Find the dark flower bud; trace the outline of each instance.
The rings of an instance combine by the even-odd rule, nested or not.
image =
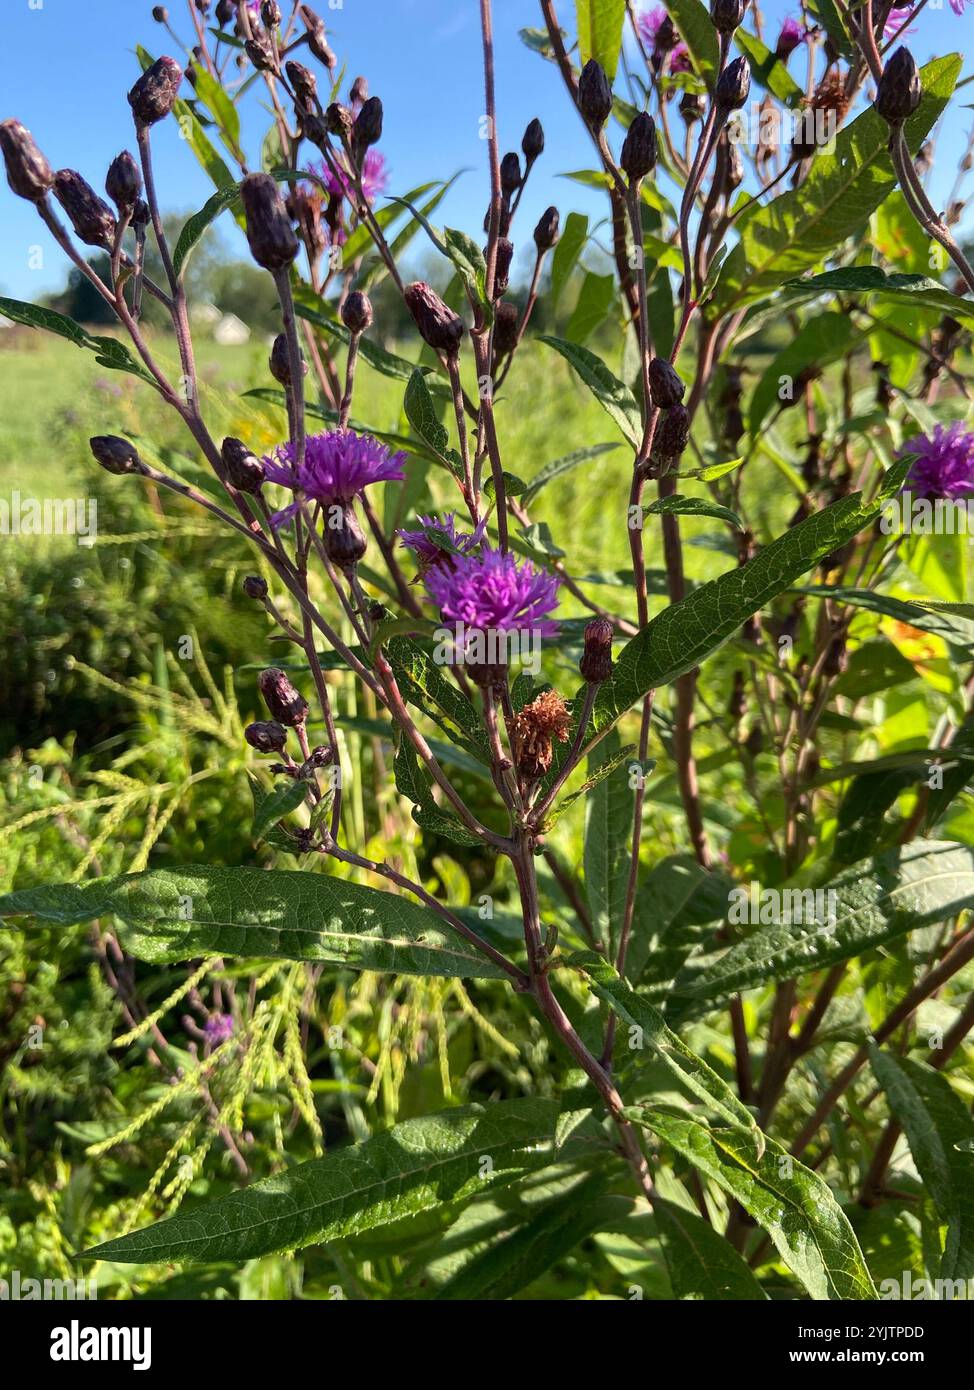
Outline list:
[[[326,507],[323,534],[325,550],[330,560],[345,572],[352,570],[366,553],[367,545],[366,538],[351,505],[335,503]]]
[[[717,106],[725,112],[742,108],[747,100],[750,91],[751,77],[749,64],[746,58],[742,56],[730,63],[721,74],[717,81],[715,92]]]
[[[620,159],[621,166],[626,173],[631,183],[635,183],[653,171],[657,161],[657,136],[655,122],[648,112],[640,112],[631,123],[623,144]]]
[[[836,636],[829,643],[822,669],[824,675],[833,677],[841,675],[847,669],[849,660],[846,639],[842,636]]]
[[[711,17],[715,28],[722,34],[732,34],[742,23],[747,7],[747,0],[711,0]]]
[[[584,647],[579,669],[584,680],[591,684],[600,684],[609,679],[612,673],[613,665],[611,653],[613,634],[612,622],[603,617],[598,617],[589,622],[584,631]]]
[[[286,63],[286,73],[297,98],[307,107],[314,107],[317,99],[317,80],[312,72],[305,66],[292,60]]]
[[[268,668],[261,673],[257,681],[260,693],[274,721],[289,727],[295,727],[305,723],[308,711],[308,704],[292,684],[286,673],[278,668]]]
[[[670,16],[666,14],[659,25],[656,35],[654,47],[661,54],[670,51],[675,48],[680,41],[680,37]]]
[[[337,64],[337,59],[327,43],[326,30],[323,21],[309,5],[301,4],[299,8],[301,17],[307,31],[309,48],[313,55],[331,71]]]
[[[668,360],[658,357],[653,357],[648,371],[652,404],[656,409],[668,410],[682,402],[685,392],[685,384]]]
[[[259,492],[265,480],[263,466],[260,461],[242,441],[233,437],[226,437],[222,443],[221,454],[228,481],[240,492],[255,494]]]
[[[500,169],[501,186],[503,194],[508,198],[517,191],[521,184],[521,170],[519,157],[515,151],[505,154],[501,162]]]
[[[680,113],[687,126],[702,120],[706,111],[706,101],[702,94],[696,94],[688,92],[682,96],[680,103]]]
[[[612,110],[613,101],[611,87],[603,67],[593,58],[586,63],[580,75],[578,85],[578,103],[581,113],[590,126],[597,131],[603,128]]]
[[[203,17],[207,16],[211,7],[211,0],[195,0],[195,5],[197,10]]]
[[[542,253],[553,248],[559,239],[560,216],[556,207],[550,206],[541,216],[533,234],[538,251]]]
[[[275,180],[265,173],[254,173],[245,178],[241,186],[241,194],[246,220],[247,235],[252,255],[259,265],[270,271],[284,270],[298,255],[299,245]]]
[[[519,321],[519,312],[516,305],[508,301],[502,301],[496,305],[493,342],[495,354],[498,360],[512,352],[516,346]]]
[[[921,98],[921,81],[914,58],[906,47],[901,46],[887,63],[878,84],[875,106],[881,117],[891,125],[898,125],[916,110]]]
[[[91,438],[89,442],[92,454],[98,463],[107,471],[117,476],[142,471],[142,462],[138,453],[130,442],[117,436],[101,436]]]
[[[279,66],[273,45],[267,34],[261,33],[245,41],[245,50],[253,66],[259,71],[278,72]]]
[[[49,163],[35,143],[30,133],[19,120],[11,118],[0,123],[0,146],[5,162],[8,182],[11,189],[16,195],[36,203],[42,202],[54,184],[54,173]]]
[[[163,24],[168,21],[168,11],[164,6],[158,5],[153,7],[152,14],[153,19],[157,22]]]
[[[677,404],[667,411],[657,432],[655,444],[655,452],[662,461],[671,462],[679,458],[688,446],[690,424],[688,410],[681,404]]]
[[[261,7],[261,17],[264,24],[267,28],[273,30],[281,25],[283,17],[281,8],[277,0],[263,0]]]
[[[173,109],[183,76],[183,70],[173,58],[163,55],[138,79],[127,96],[137,124],[144,126],[150,126],[165,118]]]
[[[341,307],[341,317],[344,324],[352,333],[359,334],[365,332],[373,323],[373,306],[367,295],[360,291],[352,291],[346,298]]]
[[[449,308],[435,291],[425,282],[414,282],[406,287],[404,294],[405,302],[422,336],[429,346],[452,357],[457,356],[465,325],[459,315]]]
[[[495,298],[501,297],[506,291],[508,287],[511,266],[515,249],[513,243],[505,237],[500,237],[497,244],[495,277],[494,288]]]
[[[146,228],[149,224],[151,215],[147,204],[144,199],[139,199],[136,203],[132,215],[132,225],[137,231]]]
[[[257,751],[264,754],[283,753],[286,745],[287,731],[283,724],[276,721],[257,721],[250,724],[244,729],[244,735],[248,744]]]
[[[262,577],[253,575],[247,575],[243,582],[243,590],[247,597],[258,601],[262,601],[267,597],[268,591],[268,586],[266,582]]]
[[[528,166],[532,165],[543,152],[545,143],[543,126],[538,118],[534,118],[529,123],[522,138],[522,151]]]
[[[54,187],[55,195],[65,211],[78,237],[87,244],[107,249],[113,248],[116,229],[116,219],[111,210],[77,171],[65,169],[56,173]]]
[[[354,122],[351,139],[353,157],[360,163],[367,149],[378,142],[381,138],[383,126],[383,106],[379,97],[370,97],[363,104]]]
[[[328,132],[333,135],[344,138],[350,136],[355,118],[349,108],[337,102],[333,102],[327,108],[325,114],[325,121]]]
[[[369,98],[369,89],[367,79],[361,75],[356,77],[350,89],[350,99],[353,105],[361,105]]]
[[[140,198],[142,190],[142,180],[139,168],[133,156],[127,151],[123,151],[113,161],[108,170],[105,186],[107,193],[123,215],[132,211]]]

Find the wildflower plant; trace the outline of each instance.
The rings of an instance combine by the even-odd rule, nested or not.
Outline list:
[[[486,1103],[452,1104],[326,1150],[298,1025],[287,1028],[281,1065],[320,1155],[160,1220],[151,1185],[134,1223],[84,1256],[117,1264],[246,1262],[277,1251],[344,1242],[352,1264],[371,1264],[355,1241],[381,1226],[433,1210],[450,1226],[466,1207],[550,1180],[554,1196],[488,1240],[435,1280],[438,1297],[506,1297],[543,1275],[518,1238],[546,1222],[545,1264],[610,1230],[633,1233],[638,1284],[660,1270],[672,1296],[763,1299],[783,1282],[790,1297],[875,1298],[879,1247],[910,1224],[886,1177],[905,1131],[944,1278],[974,1278],[962,1164],[924,1142],[935,1125],[944,1152],[970,1154],[974,1130],[949,1073],[969,1048],[974,891],[970,804],[972,645],[967,595],[916,592],[937,568],[932,553],[879,530],[883,506],[908,486],[951,499],[974,492],[974,441],[958,347],[974,323],[974,272],[954,228],[931,204],[916,158],[951,98],[962,64],[954,53],[919,68],[900,39],[924,6],[910,7],[891,41],[889,5],[802,7],[768,48],[748,0],[576,6],[574,33],[549,0],[524,38],[558,80],[592,167],[578,177],[605,190],[612,287],[581,259],[597,241],[585,218],[549,207],[533,230],[517,214],[545,138],[537,120],[503,153],[491,0],[479,0],[489,191],[483,236],[431,224],[446,184],[386,201],[382,101],[358,78],[347,92],[323,22],[311,7],[224,3],[186,6],[195,42],[185,58],[149,55],[129,94],[134,143],[108,170],[105,201],[78,171],[55,170],[19,119],[0,124],[8,181],[114,313],[126,338],[96,340],[50,311],[2,300],[7,317],[66,335],[157,392],[181,421],[209,477],[178,476],[141,441],[100,434],[90,448],[120,487],[145,484],[201,507],[255,556],[243,591],[266,616],[275,644],[260,673],[236,672],[266,708],[239,736],[259,762],[253,834],[274,867],[155,861],[132,873],[22,889],[0,899],[7,930],[115,919],[122,948],[137,961],[193,964],[182,994],[195,1001],[196,1084],[208,1086],[228,1057],[239,1067],[214,1114],[191,1117],[246,1175],[245,1093],[267,1070],[274,1011],[256,1003],[244,1034],[222,995],[200,1008],[199,981],[238,956],[287,970],[287,991],[338,992],[343,971],[407,980],[431,1011],[503,985],[525,1029],[497,1046],[541,1050],[545,1085],[523,1067]],[[539,305],[574,273],[581,284],[572,332],[542,334],[536,348],[569,369],[605,411],[627,455],[624,485],[602,497],[601,524],[624,535],[630,564],[610,585],[577,565],[570,518],[537,519],[538,495],[561,474],[592,467],[606,446],[594,439],[525,481],[508,449],[504,383],[513,388]],[[206,225],[231,210],[280,298],[280,330],[252,406],[281,426],[276,447],[218,433],[198,376],[182,270]],[[176,117],[218,189],[170,246],[152,166],[153,127]],[[344,743],[334,672],[355,685],[387,784],[366,825]],[[486,868],[482,908],[449,899],[450,868],[430,874],[383,842],[394,802],[416,838]],[[249,173],[227,61],[240,53],[275,112],[263,171]],[[399,428],[369,427],[361,363],[405,385]],[[756,876],[798,908],[744,925],[729,916],[730,895]],[[424,1288],[435,1252],[404,1232],[404,1256],[375,1297]],[[405,279],[400,249],[425,234],[452,278],[448,290]],[[379,343],[378,284],[399,295],[416,332],[394,353]],[[898,733],[896,686],[913,680],[936,715],[934,732]],[[140,322],[146,294],[170,315],[179,364],[170,374]],[[786,111],[830,115],[829,142],[767,135]],[[721,565],[704,581],[689,575],[688,526],[704,519]],[[588,1287],[618,1293],[621,1273],[603,1249]],[[582,864],[568,862],[558,835],[584,814]],[[754,345],[770,324],[789,325],[769,364]],[[514,293],[514,253],[525,245],[531,270],[526,294]],[[202,109],[240,170],[233,176],[199,121]],[[797,910],[823,888],[833,895],[825,921]],[[100,278],[78,243],[109,252],[110,277]],[[924,271],[895,257],[918,238],[930,261]],[[742,124],[757,104],[761,130],[743,159]],[[747,805],[730,804],[728,765],[738,767]],[[150,237],[166,272],[160,285],[145,270]],[[897,325],[904,302],[921,317],[915,336]],[[888,1224],[863,1231],[862,1213],[877,1207]],[[864,701],[890,702],[871,729]]]

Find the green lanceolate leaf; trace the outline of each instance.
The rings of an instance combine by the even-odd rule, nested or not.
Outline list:
[[[677,977],[668,994],[668,1016],[677,1017],[703,1004],[710,1008],[731,993],[773,980],[789,979],[847,960],[917,928],[947,921],[974,904],[974,849],[954,843],[922,840],[893,848],[849,868],[826,885],[835,898],[822,899],[823,913],[812,889],[793,889],[798,896],[782,904],[782,913],[803,919],[797,923],[767,925],[717,956],[692,961]],[[807,920],[825,915],[825,921]]]
[[[596,732],[605,729],[650,690],[668,683],[698,665],[725,642],[745,620],[794,583],[797,578],[858,533],[878,515],[886,499],[900,489],[909,465],[904,462],[890,469],[878,494],[868,502],[858,493],[819,511],[765,547],[750,562],[698,587],[683,600],[668,607],[636,635],[620,652],[612,678],[601,687],[592,717]]]
[[[542,833],[547,833],[568,809],[601,783],[623,764],[630,775],[634,765],[645,779],[655,770],[656,760],[648,759],[641,763],[635,758],[637,745],[629,744],[603,759],[583,784],[566,796],[561,798],[547,815],[541,827]]]
[[[420,762],[409,740],[402,736],[394,759],[394,771],[398,790],[414,804],[413,819],[425,830],[442,836],[462,845],[471,846],[481,844],[480,839],[468,830],[456,816],[440,808],[435,799],[432,788],[432,779]]]
[[[947,1079],[929,1065],[904,1057],[897,1057],[871,1046],[871,1065],[893,1112],[905,1132],[916,1167],[940,1217],[948,1227],[940,1270],[940,1278],[967,1281],[974,1279],[974,1119]]]
[[[669,1275],[674,1297],[678,1299],[765,1301],[767,1297],[750,1268],[729,1242],[705,1220],[681,1207],[659,1199],[653,1204],[653,1213]]]
[[[620,447],[618,443],[610,442],[590,446],[576,450],[544,466],[528,483],[523,494],[524,505],[529,506],[533,500],[544,487],[555,478],[575,468],[581,464]]]
[[[603,276],[587,271],[575,307],[565,331],[567,340],[579,344],[584,342],[604,321],[612,305],[615,295],[615,277],[611,274]]]
[[[715,298],[715,306],[724,313],[769,293],[797,274],[818,264],[844,240],[861,227],[897,184],[888,152],[889,128],[871,106],[836,137],[834,153],[820,152],[814,160],[807,178],[798,188],[784,192],[765,205],[756,199],[738,219],[739,242],[726,261]],[[955,54],[933,60],[921,70],[923,94],[919,108],[905,125],[910,150],[916,150],[946,106],[961,69],[961,55]]]
[[[364,1142],[294,1167],[280,1175],[89,1250],[84,1258],[134,1264],[178,1261],[242,1263],[265,1254],[353,1236],[449,1203],[461,1203],[495,1185],[502,1185],[550,1162],[557,1150],[558,1103],[544,1100],[518,1100],[456,1109],[438,1115],[406,1121]]]
[[[539,340],[554,348],[567,360],[616,424],[634,449],[639,449],[642,435],[641,417],[637,402],[628,387],[614,376],[598,356],[578,344],[543,334]]]
[[[799,1163],[770,1138],[761,1154],[756,1137],[742,1129],[710,1129],[696,1120],[681,1118],[656,1110],[639,1108],[626,1112],[634,1121],[651,1130],[739,1202],[770,1237],[780,1255],[814,1300],[851,1300],[874,1299],[878,1296],[852,1227],[823,1178]]]
[[[79,347],[94,352],[99,363],[113,370],[123,370],[156,387],[155,379],[135,361],[124,342],[110,337],[93,335],[69,317],[44,307],[0,296],[0,314],[14,322],[49,332],[67,339]]]
[[[422,709],[452,738],[458,737],[472,755],[490,762],[486,735],[474,706],[442,673],[434,661],[410,637],[396,636],[388,642],[386,654],[405,698]]]
[[[239,183],[220,189],[206,202],[202,209],[190,217],[181,229],[173,255],[173,263],[176,274],[180,275],[192,251],[208,228],[223,211],[231,207],[239,198]]]
[[[735,33],[734,37],[736,45],[749,61],[753,80],[776,96],[789,108],[797,108],[802,104],[803,91],[791,76],[785,63],[778,59],[775,54],[755,36],[740,28]]]
[[[615,76],[622,44],[626,7],[625,0],[576,0],[577,33],[582,64],[593,58],[601,64],[611,82]]]
[[[947,642],[968,652],[974,647],[974,610],[971,605],[943,603],[921,599],[904,600],[872,591],[840,586],[811,585],[800,587],[797,591],[819,597],[826,597],[864,609],[941,637]]]
[[[583,857],[586,895],[596,939],[611,948],[622,926],[630,862],[629,843],[632,832],[635,797],[626,769],[617,765],[618,741],[614,734],[589,759],[588,774],[595,779],[605,761],[614,763],[610,773],[597,781],[586,803],[586,812]]]
[[[711,1112],[730,1124],[754,1132],[757,1151],[763,1153],[764,1139],[750,1111],[743,1105],[729,1085],[701,1058],[694,1053],[666,1024],[661,1013],[627,984],[602,957],[591,952],[570,957],[566,963],[584,973],[594,993],[608,1004],[628,1029],[638,1029],[636,1040],[653,1051],[664,1063],[677,1080]]]
[[[264,831],[281,820],[304,803],[308,795],[309,784],[300,780],[288,780],[276,785],[255,809],[253,832],[255,838],[260,838]]]
[[[551,279],[551,301],[552,307],[556,306],[561,293],[577,262],[588,236],[588,217],[573,211],[568,217],[552,256]]]
[[[627,959],[627,973],[629,978],[662,994],[693,949],[700,943],[705,928],[723,921],[727,913],[728,893],[734,884],[724,874],[702,868],[691,855],[673,855],[662,860],[641,877],[638,888],[632,938]]]
[[[698,0],[665,0],[666,9],[687,46],[695,68],[710,88],[714,85],[718,62],[718,47],[716,33],[707,8]]]
[[[188,866],[175,870],[158,870],[77,884],[51,885],[0,896],[0,917],[30,915],[51,923],[74,924],[112,914],[124,924],[123,944],[137,958],[154,962],[180,961],[211,954],[253,956],[335,963],[352,969],[447,977],[504,978],[504,972],[453,932],[429,909],[401,896],[313,872]]]
[[[970,326],[974,326],[974,302],[951,293],[938,282],[920,274],[886,273],[877,266],[854,266],[829,271],[803,278],[786,281],[783,287],[783,295],[790,298],[835,294],[839,293],[878,297],[915,308],[927,308],[938,313],[947,314]]]
[[[545,1204],[521,1226],[508,1235],[479,1252],[439,1289],[434,1296],[437,1300],[507,1300],[545,1274],[583,1240],[612,1222],[624,1218],[632,1208],[631,1199],[606,1193],[607,1179],[597,1173],[585,1179],[566,1194]]]
[[[688,496],[680,494],[673,494],[664,498],[659,499],[645,508],[646,514],[672,514],[710,517],[725,521],[739,530],[744,530],[743,523],[737,514],[730,509],[708,499]]]
[[[404,396],[404,408],[407,418],[415,431],[428,447],[435,459],[448,467],[455,477],[462,481],[464,476],[463,462],[459,453],[449,445],[449,434],[438,418],[432,396],[423,369],[417,368],[411,372]]]

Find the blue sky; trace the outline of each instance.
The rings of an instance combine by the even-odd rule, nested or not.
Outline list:
[[[483,105],[478,0],[342,0],[318,0],[332,44],[351,77],[362,72],[385,105],[385,134],[381,146],[390,167],[390,193],[403,193],[423,181],[468,168],[437,213],[438,221],[478,233],[487,201],[486,145],[478,136]],[[174,49],[171,41],[152,19],[148,0],[2,0],[4,41],[0,50],[0,118],[13,114],[26,123],[55,167],[76,167],[100,190],[108,163],[120,149],[132,146],[132,126],[125,94],[138,72],[133,46],[139,41],[156,54]],[[565,97],[557,71],[520,43],[518,28],[540,23],[536,0],[495,0],[499,125],[502,149],[519,148],[523,127],[532,116],[540,116],[548,138],[545,155],[533,173],[518,219],[522,243],[548,203],[604,215],[603,198],[559,177],[565,171],[591,167],[591,150]],[[30,208],[0,184],[0,291],[29,300],[64,282],[65,262]],[[169,120],[154,132],[157,178],[166,208],[191,212],[206,200],[213,188]],[[961,19],[941,0],[930,0],[910,44],[918,60],[961,48],[974,68],[974,7]],[[972,111],[954,112],[941,134],[934,200],[947,197]],[[270,121],[255,99],[246,99],[244,128],[253,152]],[[772,0],[764,6],[767,34],[775,36],[782,18],[798,8],[787,0]],[[190,36],[185,0],[170,0],[169,8],[179,35]],[[558,11],[566,28],[572,23],[572,0],[560,0]],[[224,216],[220,227],[232,239],[232,220]]]

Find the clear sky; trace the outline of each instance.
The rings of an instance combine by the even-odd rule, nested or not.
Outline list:
[[[381,146],[390,167],[390,193],[403,193],[423,181],[468,168],[437,213],[437,222],[479,232],[487,200],[486,145],[479,137],[483,105],[478,0],[319,0],[318,8],[328,27],[330,41],[351,77],[362,72],[385,105],[385,132]],[[155,54],[174,49],[171,40],[152,19],[148,0],[0,0],[0,117],[18,116],[31,130],[54,166],[78,168],[100,192],[107,165],[119,150],[134,144],[126,91],[139,73],[133,47],[139,41]],[[591,149],[566,98],[556,69],[523,46],[518,28],[541,23],[537,0],[495,0],[498,111],[502,149],[518,148],[525,123],[537,114],[546,128],[547,149],[531,178],[518,220],[522,243],[548,203],[604,215],[604,199],[558,176],[566,171],[592,167]],[[0,182],[0,291],[28,300],[62,284],[66,265],[28,204],[16,198]],[[213,188],[169,120],[153,133],[158,180],[166,209],[193,211],[207,199]],[[929,0],[910,42],[918,61],[956,49],[966,52],[965,72],[974,69],[974,6],[958,18],[943,0]],[[934,200],[947,198],[972,111],[959,109],[942,131]],[[269,120],[255,96],[246,98],[244,126],[253,160]],[[798,0],[767,0],[765,34],[775,37],[783,17],[798,10]],[[184,0],[171,0],[168,7],[180,36],[192,35]],[[572,0],[559,0],[558,11],[565,28],[574,26]],[[220,226],[232,238],[233,222],[227,215]]]

